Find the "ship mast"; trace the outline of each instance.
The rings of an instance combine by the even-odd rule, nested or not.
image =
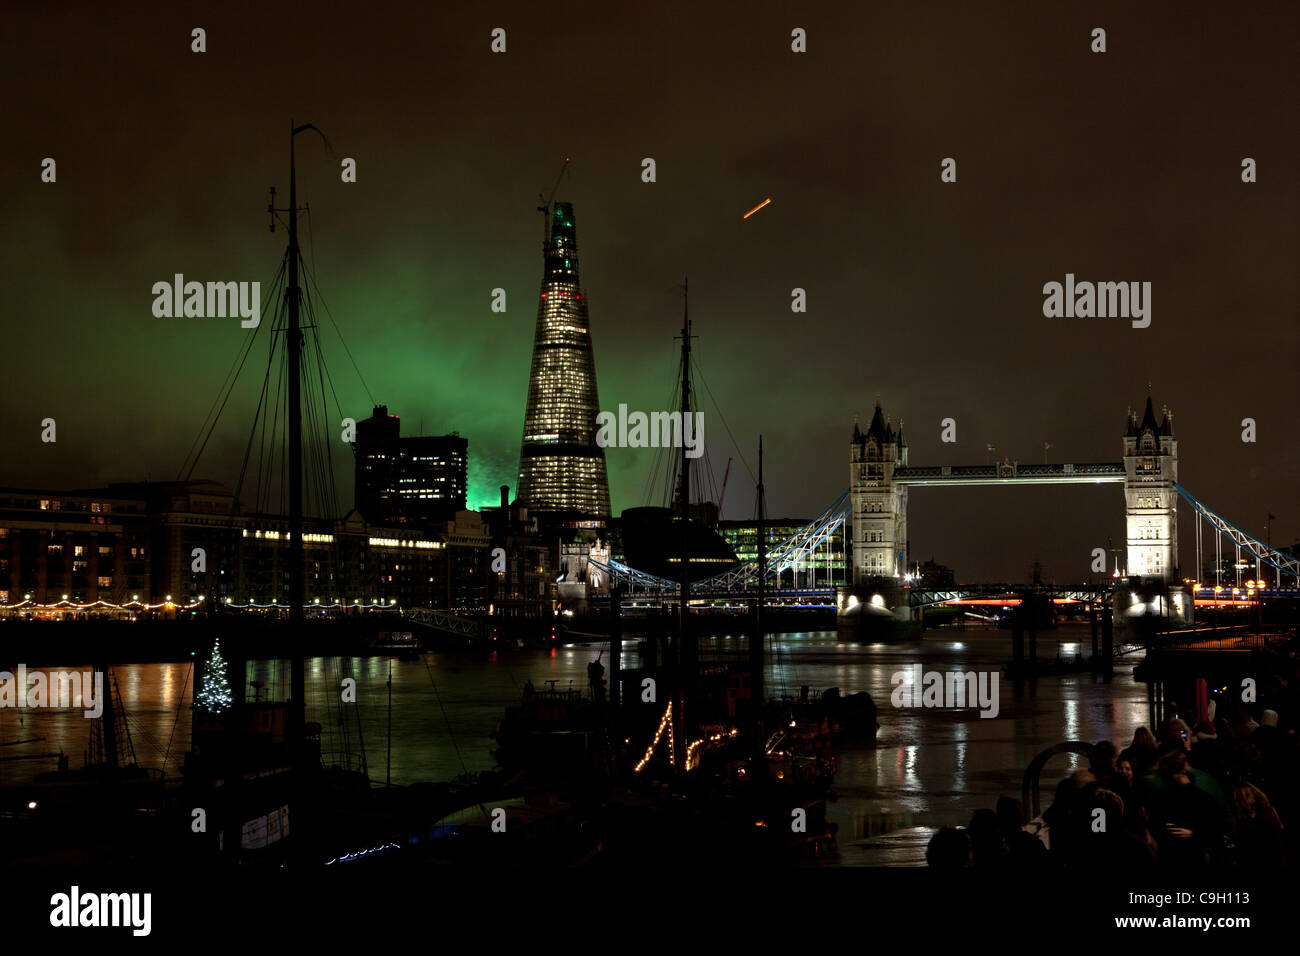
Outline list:
[[[288,558],[289,586],[288,596],[291,646],[291,682],[287,732],[291,759],[295,766],[303,759],[305,736],[305,667],[303,641],[305,593],[303,563],[302,401],[301,388],[302,330],[300,320],[301,291],[299,281],[300,248],[298,238],[298,228],[294,137],[305,130],[314,130],[324,139],[324,135],[312,123],[294,127],[291,120],[290,154],[290,200],[287,210],[274,207],[275,190],[273,186],[268,210],[272,218],[270,230],[275,231],[275,212],[287,212],[289,235],[285,299],[288,317],[286,348],[286,360],[288,367],[288,412],[289,554]]]
[[[287,345],[289,416],[288,420],[289,496],[289,599],[290,637],[292,644],[291,671],[291,704],[289,724],[289,739],[293,757],[298,758],[305,727],[305,674],[303,648],[303,610],[304,598],[303,563],[302,422],[300,379],[301,349],[302,344],[299,313],[300,292],[298,279],[299,257],[296,194],[296,174],[293,137],[310,125],[292,129],[291,137],[291,166],[289,216],[288,285],[286,292],[289,323]]]
[[[679,742],[674,749],[680,769],[684,769],[687,737],[687,707],[697,668],[695,648],[689,629],[688,613],[690,585],[689,545],[690,537],[690,460],[683,440],[680,458],[680,479],[679,498],[681,513],[679,632],[677,654],[679,704],[676,732]],[[683,287],[682,368],[681,412],[683,436],[688,426],[691,396],[690,377],[691,328],[688,305],[688,280],[684,279]]]

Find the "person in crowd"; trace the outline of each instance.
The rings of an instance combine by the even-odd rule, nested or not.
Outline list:
[[[1264,793],[1251,783],[1240,782],[1233,789],[1236,830],[1233,853],[1237,867],[1248,870],[1277,869],[1286,866],[1286,859],[1282,821]]]
[[[1163,737],[1164,744],[1175,743],[1180,745],[1184,751],[1190,751],[1192,734],[1190,728],[1186,722],[1179,717],[1169,718],[1165,725]]]
[[[1089,770],[1097,780],[1100,786],[1109,788],[1114,779],[1118,774],[1117,764],[1118,751],[1114,744],[1106,740],[1101,740],[1094,745],[1091,752]]]
[[[1191,737],[1189,758],[1191,765],[1215,777],[1222,777],[1224,772],[1223,748],[1220,744],[1215,728],[1208,720],[1198,723]]]
[[[978,869],[999,869],[1006,865],[1009,850],[1002,834],[996,812],[985,807],[976,810],[972,816],[968,829],[972,851],[972,865]]]
[[[934,870],[953,872],[966,868],[970,864],[971,842],[966,830],[945,826],[933,835],[927,846],[926,855],[927,865]]]
[[[1172,749],[1159,760],[1157,772],[1161,785],[1152,791],[1148,799],[1151,828],[1158,847],[1158,858],[1162,867],[1182,871],[1201,869],[1221,859],[1224,842],[1224,830],[1219,809],[1211,795],[1196,785],[1189,770],[1186,752],[1181,749]]]
[[[1080,837],[1076,865],[1083,869],[1112,873],[1153,868],[1156,861],[1156,846],[1143,826],[1130,824],[1124,801],[1113,791],[1098,787],[1090,795],[1086,803],[1086,830]]]
[[[1156,757],[1157,743],[1154,735],[1146,726],[1141,726],[1135,731],[1133,739],[1127,751],[1134,766],[1135,772],[1139,777],[1144,776],[1153,765]]]
[[[1260,726],[1252,717],[1247,707],[1241,706],[1235,712],[1230,721],[1230,732],[1235,739],[1241,740],[1247,738]]]

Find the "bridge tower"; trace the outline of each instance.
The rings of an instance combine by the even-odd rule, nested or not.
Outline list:
[[[907,488],[893,483],[894,469],[908,464],[908,449],[901,427],[896,431],[885,417],[878,398],[871,422],[864,435],[855,422],[850,451],[850,472],[853,586],[861,586],[883,579],[901,578],[906,568],[907,519]]]
[[[1149,393],[1141,421],[1130,409],[1124,443],[1127,555],[1127,574],[1157,578],[1164,582],[1176,581],[1178,570],[1178,529],[1176,507],[1178,494],[1174,486],[1178,476],[1177,442],[1173,436],[1172,414],[1165,408],[1162,422],[1157,423]]]

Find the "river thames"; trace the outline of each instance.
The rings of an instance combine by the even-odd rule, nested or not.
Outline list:
[[[923,865],[925,844],[935,827],[966,825],[975,809],[992,808],[1000,795],[1020,797],[1023,769],[1038,752],[1063,740],[1112,740],[1122,747],[1148,719],[1146,688],[1131,677],[1136,658],[1119,661],[1110,685],[1086,672],[1042,677],[1017,696],[1011,682],[999,676],[997,717],[980,717],[978,708],[950,709],[897,708],[891,704],[892,676],[919,663],[925,671],[997,673],[1010,656],[1009,631],[931,631],[923,641],[892,645],[844,643],[834,630],[774,635],[768,675],[769,694],[797,696],[803,684],[817,691],[838,686],[844,695],[866,690],[878,704],[880,726],[876,743],[841,750],[828,818],[838,824],[839,861],[846,865]],[[355,766],[363,757],[371,780],[381,786],[389,775],[394,786],[495,769],[493,731],[505,707],[519,702],[524,683],[586,690],[586,666],[607,644],[493,653],[489,657],[430,652],[408,661],[390,657],[312,658],[307,661],[308,718],[322,724],[322,751],[351,754]],[[193,663],[138,663],[113,667],[138,763],[177,777],[188,746]],[[23,782],[55,766],[54,754],[65,752],[74,768],[81,764],[91,725],[79,709],[0,709],[0,783]],[[248,667],[249,692],[280,699],[288,689],[286,661],[250,661]],[[1073,657],[1089,639],[1087,626],[1068,625],[1040,634],[1039,658]],[[1045,804],[1057,779],[1078,765],[1078,756],[1056,756],[1043,774]],[[744,638],[702,638],[701,653],[743,649]],[[625,668],[639,665],[634,634],[629,634],[622,661]],[[342,701],[345,677],[356,679],[356,703]],[[390,736],[387,678],[392,675]],[[85,662],[67,662],[65,669],[87,668]]]

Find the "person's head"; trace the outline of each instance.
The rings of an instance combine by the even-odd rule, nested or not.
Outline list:
[[[1234,712],[1231,722],[1232,726],[1239,730],[1255,723],[1248,707],[1243,705]]]
[[[1135,731],[1131,747],[1135,749],[1153,751],[1157,748],[1157,742],[1153,733],[1146,726],[1141,726]]]
[[[998,797],[996,808],[998,823],[1005,837],[1020,830],[1021,822],[1021,809],[1018,801],[1013,798],[1003,795]]]
[[[1232,795],[1235,813],[1238,820],[1253,819],[1259,811],[1269,808],[1269,802],[1263,792],[1250,783],[1242,781],[1234,786]]]
[[[1114,832],[1113,825],[1123,819],[1125,811],[1124,803],[1121,797],[1111,790],[1100,788],[1094,792],[1091,806],[1092,810],[1100,809],[1104,811],[1103,821],[1106,828],[1104,832]],[[1096,817],[1095,812],[1092,817]]]
[[[1077,793],[1084,790],[1097,783],[1097,776],[1090,771],[1081,768],[1072,772],[1067,779],[1069,779],[1075,792]]]
[[[950,870],[958,870],[968,866],[971,852],[971,843],[967,831],[945,826],[933,835],[927,847],[926,858],[928,866],[935,869]]]
[[[1187,757],[1184,751],[1176,749],[1168,752],[1161,757],[1157,765],[1157,771],[1166,784],[1183,786],[1190,784],[1191,780],[1187,773]]]
[[[1114,744],[1104,739],[1093,746],[1090,761],[1090,768],[1095,775],[1106,775],[1114,772],[1116,768],[1117,749]]]
[[[1273,727],[1276,728],[1278,724],[1278,716],[1277,712],[1271,709],[1265,709],[1262,713],[1259,722],[1261,726]]]
[[[1166,737],[1168,740],[1180,743],[1184,749],[1190,748],[1191,740],[1191,732],[1186,722],[1178,718],[1173,718],[1166,723]]]
[[[1130,787],[1134,785],[1135,779],[1135,773],[1132,761],[1128,757],[1124,757],[1117,760],[1116,765],[1116,770],[1124,779]]]

